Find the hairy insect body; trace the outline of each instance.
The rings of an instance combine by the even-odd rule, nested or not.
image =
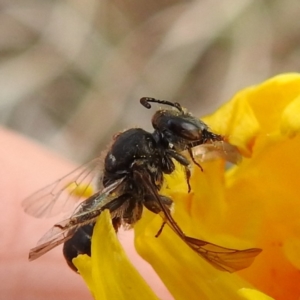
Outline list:
[[[83,226],[76,231],[71,239],[67,240],[64,244],[63,249],[63,254],[66,259],[66,261],[70,268],[76,272],[77,272],[77,268],[75,266],[72,261],[72,259],[76,257],[80,254],[86,254],[90,256],[91,256],[91,238],[92,236],[95,223],[91,223]]]
[[[151,160],[151,163],[155,163],[157,166],[159,157],[158,153],[158,149],[156,149],[156,143],[152,135],[144,130],[139,128],[133,128],[119,134],[116,138],[111,148],[108,152],[105,158],[104,163],[104,175],[103,182],[104,186],[108,185],[112,182],[123,177],[125,175],[131,173],[130,167],[133,165],[134,161],[141,160]]]
[[[116,232],[121,225],[127,227],[133,225],[142,217],[143,206],[155,213],[160,213],[160,209],[152,195],[147,192],[139,180],[135,178],[134,172],[136,168],[146,170],[150,175],[153,184],[159,192],[163,182],[163,173],[172,173],[175,167],[171,159],[164,153],[164,149],[160,146],[151,133],[139,128],[133,128],[118,134],[115,138],[113,143],[104,160],[103,181],[103,187],[108,186],[117,180],[125,177],[122,194],[107,206],[110,210],[112,217],[112,222]],[[92,232],[94,224],[85,225],[64,244],[63,252],[68,264],[72,269],[76,269],[71,260],[79,254],[85,253],[90,255],[90,241],[88,239]],[[172,205],[172,200],[166,197],[162,196],[162,201],[168,206]]]

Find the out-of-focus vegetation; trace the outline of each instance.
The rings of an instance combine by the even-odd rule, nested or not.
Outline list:
[[[300,71],[300,0],[222,0],[200,0],[196,1],[178,0],[151,1],[147,0],[66,0],[55,1],[44,0],[1,0],[0,8],[0,122],[6,126],[38,140],[74,159],[83,160],[100,153],[115,132],[136,125],[151,129],[150,120],[152,113],[141,106],[138,101],[141,96],[150,96],[179,102],[200,116],[211,112],[240,89],[282,72]]]

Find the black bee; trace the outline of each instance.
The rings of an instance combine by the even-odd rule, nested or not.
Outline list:
[[[156,236],[158,237],[166,224],[192,249],[218,269],[231,272],[248,267],[262,250],[256,248],[241,250],[229,249],[185,235],[172,217],[170,210],[173,200],[160,194],[165,174],[172,174],[175,169],[175,160],[185,169],[188,193],[191,188],[189,183],[191,162],[202,169],[200,165],[196,160],[206,160],[206,156],[221,156],[234,163],[238,157],[238,153],[235,147],[225,142],[223,137],[210,131],[207,125],[182,108],[180,104],[146,97],[140,100],[141,104],[147,108],[151,108],[150,102],[171,106],[173,109],[160,109],[153,115],[152,122],[154,132],[150,133],[140,128],[132,128],[116,135],[111,146],[104,159],[104,166],[100,166],[101,159],[97,159],[62,178],[25,199],[23,203],[26,212],[36,217],[50,216],[64,210],[78,198],[78,189],[83,182],[90,184],[92,180],[96,178],[96,190],[94,194],[80,203],[70,217],[54,225],[42,238],[36,247],[30,250],[29,260],[34,260],[58,245],[64,243],[63,252],[68,264],[73,270],[77,271],[71,260],[79,254],[86,254],[91,255],[91,238],[95,222],[99,215],[107,208],[110,212],[113,225],[117,233],[119,226],[132,227],[141,217],[144,206],[152,212],[163,216],[162,225]],[[73,188],[69,183],[73,181]]]

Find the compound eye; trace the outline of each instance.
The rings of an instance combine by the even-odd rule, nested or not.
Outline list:
[[[182,138],[193,141],[194,140],[198,140],[202,138],[201,130],[199,127],[192,123],[185,120],[180,120],[180,119],[174,120],[169,120],[168,125],[168,127],[173,133]]]

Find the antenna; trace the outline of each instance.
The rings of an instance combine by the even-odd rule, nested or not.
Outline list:
[[[161,100],[149,97],[143,97],[140,99],[140,103],[145,107],[150,110],[151,106],[149,102],[162,104],[164,105],[168,105],[174,107],[179,110],[179,111],[183,113],[183,110],[180,104],[176,102],[172,102],[165,100]]]

